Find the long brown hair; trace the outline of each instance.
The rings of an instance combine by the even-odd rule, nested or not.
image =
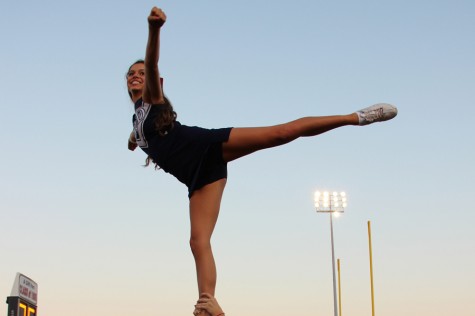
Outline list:
[[[155,128],[158,133],[161,137],[165,136],[169,130],[173,128],[177,117],[177,113],[175,112],[171,103],[167,97],[163,95],[164,103],[153,105],[156,106],[160,106],[160,110],[155,118]],[[155,164],[155,168],[158,169],[159,168],[156,162],[149,156],[148,156],[144,165],[147,166],[152,162]],[[140,63],[144,64],[144,60],[139,59],[130,66],[126,74],[126,78],[132,66]],[[129,97],[132,99],[132,93],[128,90]]]

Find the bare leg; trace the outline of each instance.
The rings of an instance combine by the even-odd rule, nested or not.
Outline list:
[[[397,113],[397,109],[393,107],[389,109],[392,113],[385,112],[381,105],[376,105],[358,112],[348,115],[317,117],[305,117],[283,124],[268,127],[246,128],[233,128],[227,142],[223,143],[223,157],[225,161],[231,161],[259,150],[285,144],[300,137],[315,136],[333,129],[348,125],[364,125],[393,118]],[[211,247],[211,237],[218,217],[222,195],[227,179],[221,179],[194,192],[190,200],[191,239],[190,244],[195,260],[197,274],[199,294],[208,293],[214,297],[216,284],[216,268]],[[364,120],[361,120],[361,115],[365,115]]]
[[[265,127],[237,128],[233,128],[228,141],[223,144],[223,159],[228,162],[262,149],[278,146],[288,143],[300,137],[315,136],[336,128],[348,125],[358,125],[359,121],[357,113],[337,116],[309,117],[301,118],[290,122],[278,125]]]
[[[197,275],[199,294],[204,293],[208,293],[214,296],[217,276],[215,263],[211,246],[211,237],[218,217],[222,195],[226,184],[226,179],[222,179],[207,185],[200,189],[194,192],[190,200],[190,215],[191,231],[190,246],[195,260]]]

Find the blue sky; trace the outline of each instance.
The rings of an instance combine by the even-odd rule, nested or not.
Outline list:
[[[165,80],[165,91],[174,104],[181,123],[208,127],[273,125],[303,116],[349,113],[376,102],[390,102],[400,107],[396,120],[363,128],[346,127],[312,139],[301,139],[286,146],[257,153],[229,165],[229,179],[213,241],[218,270],[217,295],[228,315],[323,315],[332,313],[329,217],[315,213],[312,198],[315,189],[346,190],[350,207],[334,224],[336,256],[342,260],[343,313],[358,316],[371,313],[366,222],[372,220],[377,314],[388,315],[442,315],[475,313],[474,286],[475,280],[474,181],[475,175],[474,118],[475,46],[472,39],[475,26],[475,3],[471,1],[218,1],[24,1],[0,3],[0,31],[2,68],[0,102],[3,115],[0,166],[0,295],[9,296],[15,274],[20,271],[39,283],[39,315],[132,315],[190,315],[197,295],[194,264],[188,245],[189,229],[186,188],[169,175],[142,167],[145,155],[126,151],[126,140],[131,129],[132,106],[127,96],[124,75],[131,62],[143,57],[147,34],[146,18],[153,4],[162,7],[169,17],[162,33],[161,72]]]

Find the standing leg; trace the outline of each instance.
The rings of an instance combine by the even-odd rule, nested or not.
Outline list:
[[[226,184],[226,179],[222,179],[207,185],[200,189],[195,191],[190,199],[190,217],[191,229],[190,246],[195,260],[197,275],[199,294],[204,293],[208,293],[214,296],[217,276],[215,263],[211,246],[211,237],[218,217],[222,195]]]

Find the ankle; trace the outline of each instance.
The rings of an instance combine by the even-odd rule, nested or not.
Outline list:
[[[358,114],[355,112],[356,113],[348,114],[347,117],[349,126],[350,125],[359,125],[359,121],[360,121]]]

